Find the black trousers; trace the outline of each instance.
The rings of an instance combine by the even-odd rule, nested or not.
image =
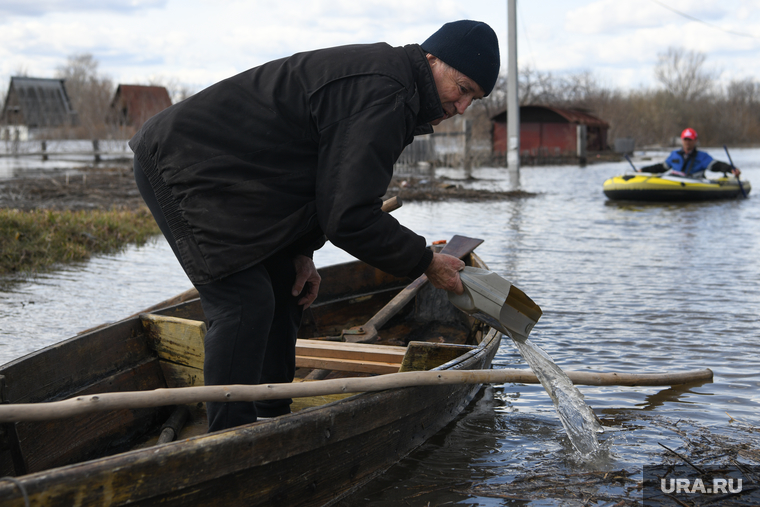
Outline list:
[[[292,296],[291,290],[295,280],[295,270],[292,258],[276,255],[256,265],[213,282],[196,286],[209,327],[204,342],[205,353],[204,374],[206,385],[279,383],[293,382],[295,370],[295,344],[303,307],[297,304],[299,296]],[[207,403],[209,432],[216,431],[256,421],[257,416],[272,417],[289,413],[292,400],[282,399],[258,402]],[[134,171],[138,189],[178,259],[182,263],[175,240],[148,180],[136,159]]]

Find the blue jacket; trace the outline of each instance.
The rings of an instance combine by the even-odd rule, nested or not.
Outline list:
[[[704,173],[714,162],[713,158],[708,153],[694,149],[687,158],[683,149],[678,150],[674,150],[665,161],[665,165],[668,166],[671,170],[680,172],[690,177],[698,178],[703,177]]]
[[[706,170],[727,173],[732,171],[732,166],[723,162],[714,160],[708,153],[695,149],[690,155],[686,157],[683,149],[673,151],[664,162],[641,168],[641,172],[656,173],[661,173],[670,170],[681,173],[692,178],[703,178]]]

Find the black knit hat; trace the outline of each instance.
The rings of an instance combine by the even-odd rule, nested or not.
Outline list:
[[[461,20],[444,24],[441,28],[427,39],[421,46],[424,51],[433,55],[476,82],[483,90],[486,96],[490,94],[497,80],[500,66],[500,57],[497,36],[491,27],[485,23],[471,20]]]

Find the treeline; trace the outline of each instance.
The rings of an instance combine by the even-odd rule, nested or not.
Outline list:
[[[637,147],[652,145],[670,145],[686,126],[694,128],[699,132],[701,145],[750,145],[760,143],[760,83],[750,78],[722,84],[719,80],[719,73],[707,67],[705,54],[678,48],[671,48],[661,54],[653,71],[659,86],[651,89],[621,90],[603,86],[591,71],[561,76],[528,67],[521,68],[519,75],[519,100],[522,105],[539,104],[578,109],[588,112],[610,123],[608,141],[611,146],[616,138],[634,137]],[[90,139],[116,137],[120,135],[105,123],[116,87],[112,80],[99,74],[97,61],[90,54],[72,55],[57,69],[56,77],[63,78],[73,107],[78,113],[79,125],[66,133],[65,137]],[[506,108],[507,73],[502,73],[494,91],[488,98],[475,102],[466,115],[472,122],[472,137],[484,145],[490,143],[492,117]],[[152,78],[146,84],[166,86],[174,103],[193,94],[194,90],[174,79]],[[459,128],[456,122],[445,122],[442,130]]]
[[[541,104],[583,110],[610,123],[608,142],[613,145],[615,138],[633,137],[637,147],[652,145],[670,145],[685,127],[692,127],[698,131],[703,146],[738,145],[756,145],[760,143],[760,84],[753,79],[736,80],[723,85],[718,81],[719,73],[705,66],[706,56],[702,53],[676,48],[671,48],[659,55],[659,60],[653,71],[659,86],[653,89],[621,90],[604,87],[590,71],[566,76],[558,76],[527,67],[521,69],[519,77],[519,99],[521,105]],[[475,103],[472,114],[482,131],[484,121],[506,108],[506,75],[502,75],[493,94],[486,99]]]

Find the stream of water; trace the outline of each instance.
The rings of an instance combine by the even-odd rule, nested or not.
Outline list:
[[[509,384],[486,387],[464,414],[411,455],[344,503],[348,505],[396,506],[401,505],[583,505],[584,501],[568,499],[560,489],[526,492],[521,486],[529,476],[578,477],[602,471],[628,471],[633,481],[592,489],[590,505],[613,505],[602,500],[634,486],[643,466],[673,459],[662,446],[687,454],[698,448],[713,449],[702,457],[707,464],[731,452],[742,462],[760,464],[756,441],[760,428],[760,260],[760,149],[731,149],[733,161],[756,187],[746,200],[673,204],[639,204],[611,202],[601,193],[604,179],[631,170],[627,162],[593,164],[588,166],[522,167],[519,185],[536,196],[489,202],[407,202],[393,215],[432,242],[459,234],[486,239],[477,251],[489,267],[524,291],[545,312],[529,336],[564,370],[647,373],[711,368],[714,381],[670,387],[578,387],[604,428],[602,451],[585,458],[573,448],[548,394],[541,385]],[[158,240],[142,247],[130,247],[120,254],[103,257],[0,289],[0,359],[3,363],[107,321],[117,320],[191,287],[164,241]],[[476,188],[511,189],[503,168],[484,168],[474,171],[475,180],[465,181],[462,171],[446,170],[437,173]],[[526,361],[511,341],[505,339],[494,361],[494,368],[528,368]],[[319,267],[350,259],[346,254],[328,245],[314,256]],[[725,160],[723,148],[707,149],[716,159]],[[652,160],[663,160],[666,153],[653,153]],[[637,156],[637,165],[651,164]]]
[[[602,449],[596,435],[604,431],[600,421],[589,406],[585,403],[583,394],[573,384],[567,375],[552,359],[549,355],[528,338],[512,337],[513,342],[523,358],[531,368],[553,402],[559,418],[573,447],[585,457],[591,456]]]

